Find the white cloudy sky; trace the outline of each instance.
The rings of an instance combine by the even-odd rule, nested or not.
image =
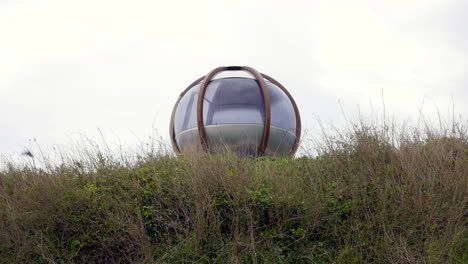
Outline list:
[[[115,139],[126,144],[143,141],[156,129],[161,136],[167,138],[170,113],[179,93],[190,83],[213,68],[224,65],[247,65],[274,77],[286,86],[298,103],[306,129],[313,129],[319,120],[338,123],[343,121],[342,107],[346,113],[382,111],[382,90],[387,112],[402,120],[418,114],[421,107],[427,116],[435,115],[436,105],[445,117],[455,105],[455,112],[467,117],[468,111],[467,99],[468,19],[468,2],[463,0],[316,1],[280,0],[193,1],[121,0],[0,0],[0,154],[7,155],[22,152],[33,138],[43,146],[63,144],[83,135],[92,138],[99,137],[99,128],[110,141]]]

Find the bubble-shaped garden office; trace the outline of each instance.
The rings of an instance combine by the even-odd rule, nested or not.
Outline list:
[[[202,151],[213,152],[226,147],[243,156],[270,156],[293,155],[298,148],[301,132],[301,123],[299,111],[293,98],[283,85],[274,79],[247,66],[217,67],[206,75],[196,80],[183,91],[177,101],[172,112],[170,127],[171,138],[174,150],[178,153],[183,152]]]

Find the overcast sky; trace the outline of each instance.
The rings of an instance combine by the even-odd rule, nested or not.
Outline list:
[[[468,56],[468,1],[461,0],[317,1],[277,1],[241,0],[231,1],[79,0],[0,0],[0,154],[9,155],[22,152],[33,138],[43,146],[61,145],[83,136],[91,138],[99,137],[99,129],[109,141],[130,145],[147,139],[156,128],[158,134],[167,139],[170,114],[177,97],[186,86],[215,67],[229,65],[248,65],[275,78],[286,86],[297,102],[305,128],[311,130],[317,126],[317,119],[333,123],[343,122],[342,107],[347,115],[355,115],[359,109],[365,114],[382,111],[382,91],[384,96],[386,112],[401,120],[417,116],[421,108],[425,116],[434,116],[437,109],[447,118],[455,105],[455,113],[468,116],[467,62]]]

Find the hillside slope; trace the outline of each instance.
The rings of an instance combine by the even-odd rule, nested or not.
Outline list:
[[[397,143],[373,129],[360,126],[339,139],[326,141],[316,157],[286,158],[239,158],[231,153],[175,156],[147,153],[130,166],[99,153],[90,162],[72,161],[45,169],[9,164],[7,169],[0,173],[0,263],[468,263],[467,207],[468,197],[468,142],[464,136],[400,136]]]

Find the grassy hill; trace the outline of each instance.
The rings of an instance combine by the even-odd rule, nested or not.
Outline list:
[[[136,162],[128,163],[100,152],[82,160],[71,160],[44,168],[9,163],[0,174],[0,263],[468,263],[468,233],[466,229],[468,216],[468,139],[461,129],[448,133],[404,132],[394,135],[384,128],[369,127],[361,124],[334,137],[325,138],[313,157],[287,158],[240,158],[231,153],[174,156],[149,152],[140,156]]]

